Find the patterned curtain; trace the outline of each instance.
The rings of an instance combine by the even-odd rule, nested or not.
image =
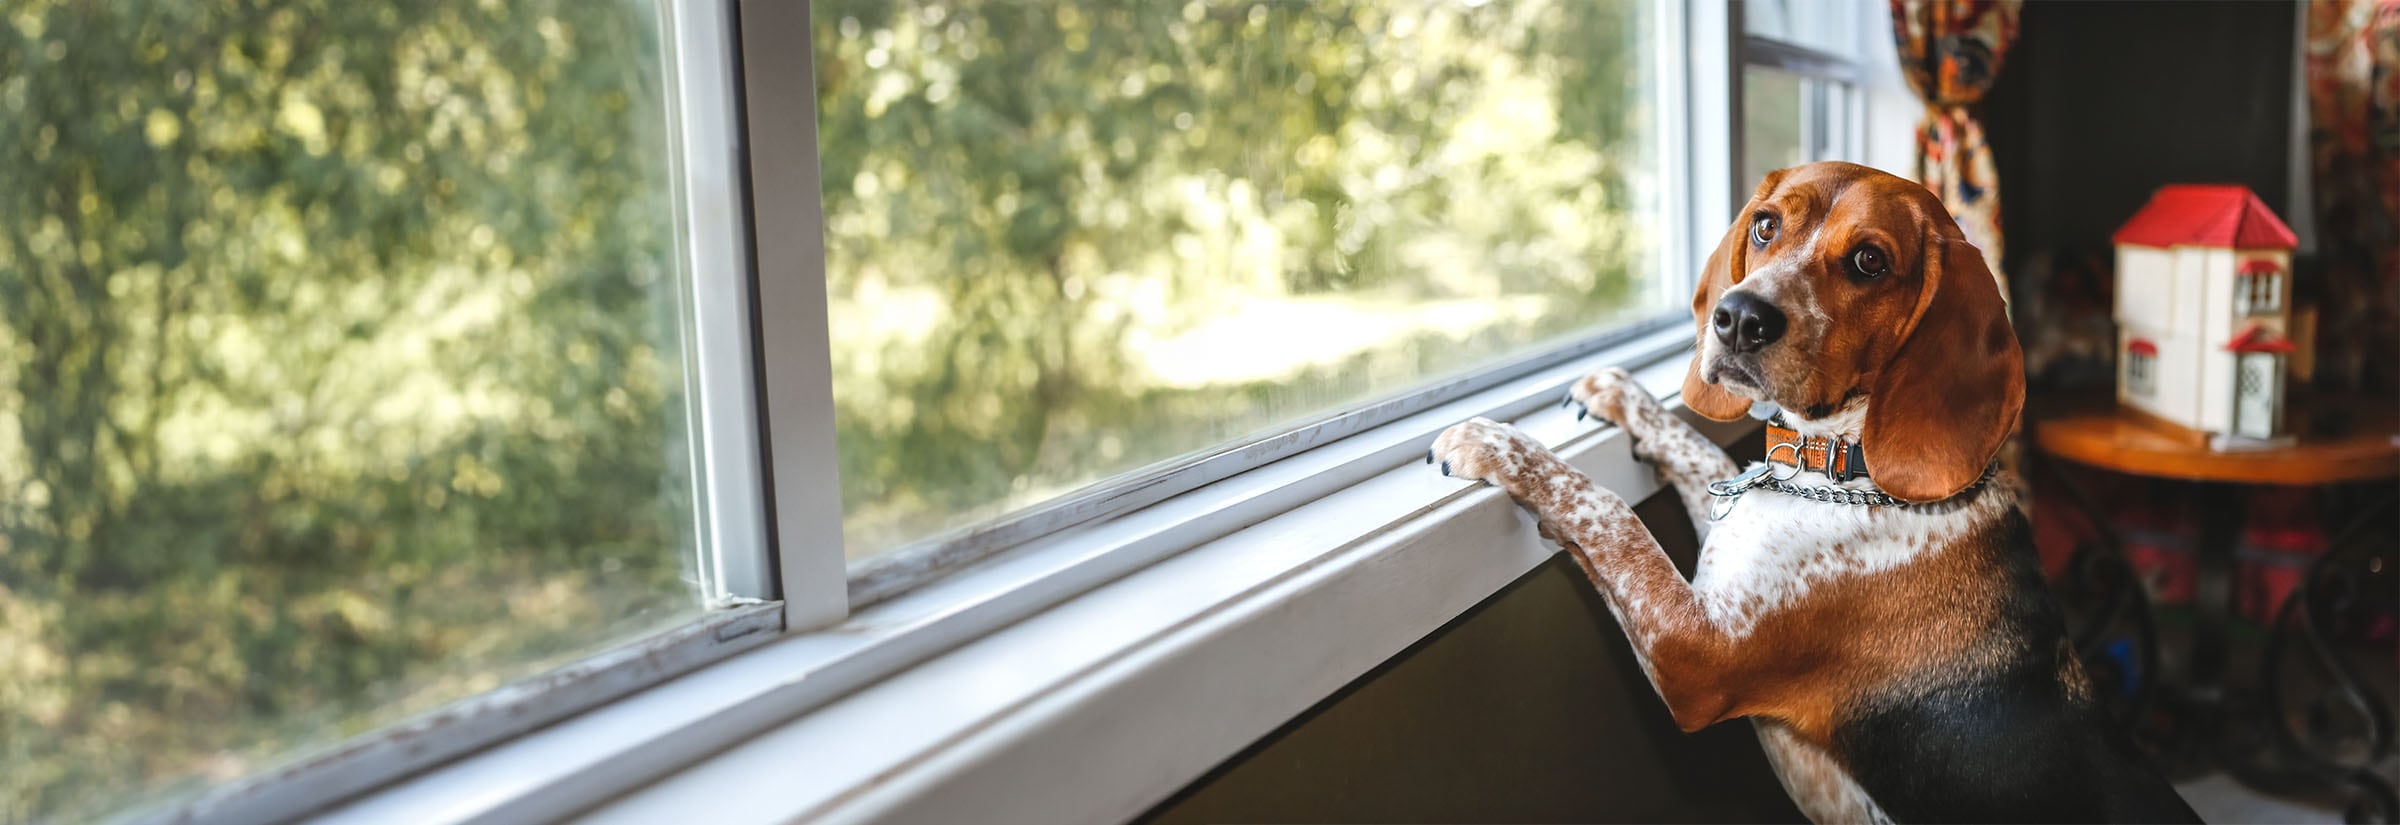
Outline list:
[[[2400,0],[2312,0],[2307,11],[2305,60],[2319,257],[2323,261],[2317,372],[2322,380],[2347,389],[2378,391],[2386,398],[2400,381],[2391,353],[2400,352]]]
[[[1893,31],[1904,73],[1916,96],[1927,105],[1917,135],[1917,179],[1940,197],[1969,239],[1982,250],[2006,297],[2009,289],[2001,264],[2003,241],[1997,173],[1981,127],[1969,109],[1988,91],[2018,30],[2020,0],[1890,0]]]

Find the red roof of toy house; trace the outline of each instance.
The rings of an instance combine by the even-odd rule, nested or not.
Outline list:
[[[2150,356],[2157,355],[2158,349],[2154,342],[2147,339],[2135,338],[2128,343],[2127,349],[2130,354]]]
[[[2269,274],[2281,271],[2281,266],[2272,259],[2249,259],[2240,266],[2239,272],[2243,274]]]
[[[2241,353],[2293,353],[2296,347],[2287,339],[2275,334],[2254,321],[2243,327],[2225,346],[2226,351]]]
[[[2292,248],[2297,244],[2295,235],[2253,192],[2241,185],[2168,185],[2158,190],[2149,202],[2113,235],[2113,243],[2160,247],[2190,245],[2239,248]]]

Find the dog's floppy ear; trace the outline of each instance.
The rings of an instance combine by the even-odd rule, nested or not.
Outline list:
[[[1907,501],[1930,501],[1951,497],[1976,481],[2015,427],[2026,391],[2021,353],[1996,282],[1978,249],[1939,224],[1948,223],[1946,214],[1925,220],[1924,272],[1914,313],[1902,329],[1900,346],[1872,382],[1872,393],[1861,436],[1875,483],[1888,494]]]
[[[1683,386],[1681,397],[1685,406],[1705,417],[1720,421],[1729,421],[1743,417],[1751,407],[1751,402],[1703,379],[1701,360],[1706,338],[1710,333],[1710,315],[1719,297],[1746,275],[1747,227],[1759,201],[1774,190],[1786,173],[1783,169],[1766,175],[1748,203],[1737,212],[1732,224],[1708,259],[1698,277],[1698,285],[1692,306],[1700,346],[1696,346]]]

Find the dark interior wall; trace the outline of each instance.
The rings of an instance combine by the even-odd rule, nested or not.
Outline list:
[[[2027,2],[2020,19],[2020,35],[1985,101],[1982,117],[2000,174],[2009,269],[2018,270],[2032,253],[2106,249],[2111,235],[2163,183],[2244,183],[2288,221],[2300,215],[2289,183],[2296,11],[2289,1],[2260,2]]]
[[[1344,822],[1802,822],[1767,766],[1748,722],[1731,722],[1689,736],[1676,729],[1634,660],[1622,632],[1576,565],[1562,554],[1227,762],[1142,818],[1149,823]],[[1662,493],[1637,510],[1688,574],[1697,547],[1693,532],[1676,496]]]

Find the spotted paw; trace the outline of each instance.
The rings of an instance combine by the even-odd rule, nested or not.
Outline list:
[[[1577,408],[1579,417],[1587,414],[1608,422],[1627,427],[1629,431],[1640,424],[1644,414],[1659,410],[1658,402],[1623,369],[1609,368],[1594,372],[1580,379],[1570,386],[1566,403]],[[1638,439],[1643,433],[1633,432]]]
[[[1508,480],[1523,471],[1532,457],[1546,448],[1514,427],[1479,417],[1450,427],[1438,437],[1428,455],[1428,463],[1438,463],[1444,474],[1454,477],[1495,483],[1506,488]]]

